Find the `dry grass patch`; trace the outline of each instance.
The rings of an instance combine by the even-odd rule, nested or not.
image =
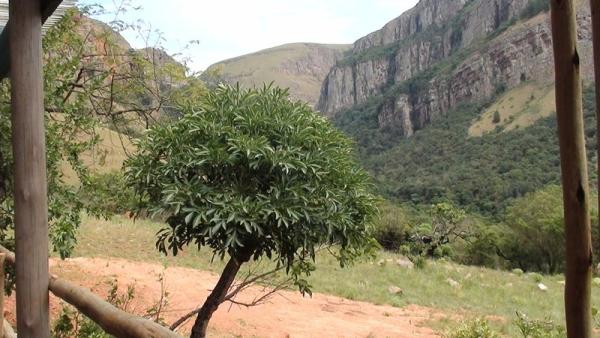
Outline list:
[[[472,123],[469,129],[469,136],[474,137],[480,137],[487,133],[497,130],[509,131],[530,126],[540,119],[552,115],[555,111],[555,92],[553,86],[545,86],[529,83],[510,90],[505,93],[476,119]]]

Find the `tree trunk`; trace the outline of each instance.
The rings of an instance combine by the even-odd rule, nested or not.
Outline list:
[[[240,269],[241,265],[249,260],[251,256],[250,254],[246,254],[239,258],[231,257],[224,269],[215,287],[207,298],[201,309],[199,311],[191,332],[191,338],[205,338],[207,332],[208,324],[212,316],[224,299],[234,281],[237,274]]]
[[[567,334],[569,338],[591,338],[591,296],[592,254],[589,209],[589,192],[583,121],[581,93],[580,62],[577,50],[576,14],[573,0],[551,0],[551,15],[555,70],[556,100],[561,165],[565,226],[566,252],[566,268],[565,305]]]

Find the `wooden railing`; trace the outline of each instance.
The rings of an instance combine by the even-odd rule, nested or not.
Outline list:
[[[73,306],[80,312],[96,323],[107,333],[117,337],[130,338],[181,338],[181,336],[165,327],[155,322],[126,312],[116,307],[97,296],[87,289],[51,274],[49,281],[49,291],[59,298]],[[0,261],[4,260],[8,264],[14,265],[16,261],[14,253],[4,247],[0,246],[0,252],[4,258],[0,258]],[[4,337],[16,337],[10,325],[4,319],[3,332]]]

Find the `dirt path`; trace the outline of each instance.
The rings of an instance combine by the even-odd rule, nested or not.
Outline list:
[[[274,297],[266,304],[250,308],[222,305],[211,321],[211,337],[407,337],[438,337],[433,330],[422,326],[423,322],[440,314],[426,308],[414,306],[399,308],[375,305],[322,294],[314,294],[312,298],[304,298],[297,292],[286,291]],[[117,259],[78,258],[60,262],[52,262],[52,271],[56,274],[90,288],[99,294],[105,295],[108,289],[107,281],[117,279],[122,291],[129,284],[135,284],[135,298],[130,307],[130,311],[140,313],[158,300],[161,287],[157,277],[164,271],[166,288],[168,292],[169,306],[163,317],[170,323],[198,305],[206,298],[208,291],[216,283],[217,275],[208,272],[176,267],[166,269],[156,264],[133,262]],[[254,287],[245,292],[241,299],[250,298],[262,291],[260,287]],[[50,302],[54,313],[59,312],[60,304],[54,297]],[[14,297],[8,303],[8,318],[13,318]],[[189,322],[183,331],[189,330]]]

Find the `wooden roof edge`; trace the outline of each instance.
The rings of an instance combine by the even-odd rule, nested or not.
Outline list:
[[[10,69],[9,46],[8,30],[9,24],[7,24],[4,28],[0,34],[0,81],[8,76]],[[74,5],[76,1],[72,0],[40,0],[41,6],[42,20],[42,24],[46,23],[46,22],[55,12],[58,7],[62,5],[65,9]],[[9,20],[10,23],[10,17]]]

